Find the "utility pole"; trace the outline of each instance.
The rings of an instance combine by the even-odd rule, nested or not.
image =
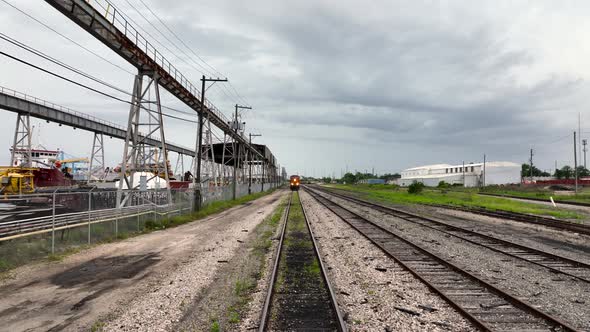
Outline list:
[[[576,195],[578,191],[578,176],[577,161],[577,157],[576,138],[576,133],[574,130],[574,157],[575,175],[575,191]]]
[[[587,139],[583,139],[582,142],[583,147],[584,161],[584,168],[587,169],[586,162],[586,157],[587,147],[586,149],[587,143]]]
[[[233,156],[234,167],[233,170],[233,199],[235,200],[237,197],[237,168],[239,164],[239,162],[237,152],[237,146],[238,144],[234,144],[233,151],[232,150]],[[235,129],[236,137],[239,133],[238,112],[239,109],[252,109],[251,107],[243,106],[236,104],[235,105]],[[237,143],[237,140],[235,140],[236,142]]]
[[[213,84],[217,82],[227,82],[227,79],[213,78],[206,78],[204,74],[201,79],[202,83],[201,96],[201,110],[198,115],[198,125],[196,153],[196,167],[195,174],[193,177],[193,189],[195,190],[195,194],[196,210],[200,210],[202,202],[201,183],[201,170],[202,148],[203,116],[205,112],[205,100],[206,82],[213,82]]]
[[[252,154],[250,150],[249,152],[249,173],[249,177],[248,194],[251,194],[252,176],[252,157],[251,159]],[[250,133],[249,136],[249,143],[252,148],[252,137],[258,137],[263,135],[258,134],[254,134]]]
[[[483,160],[483,188],[485,188],[485,184],[486,170],[486,156],[484,153]]]
[[[533,181],[533,150],[531,147],[530,152],[530,178],[531,184]]]
[[[581,133],[581,112],[579,112],[578,117],[578,143],[577,141],[578,147],[578,152],[581,159],[582,154],[582,150]]]
[[[462,164],[462,168],[463,182],[463,187],[465,187],[465,164],[463,160]]]

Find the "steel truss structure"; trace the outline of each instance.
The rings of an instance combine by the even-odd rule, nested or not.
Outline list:
[[[32,133],[30,123],[30,115],[27,113],[18,113],[16,124],[13,144],[11,154],[11,166],[32,167],[31,155],[32,143],[31,144],[32,137]],[[24,157],[25,162],[20,165],[16,165],[16,155],[19,151]]]
[[[229,167],[233,167],[234,198],[238,179],[245,184],[246,177],[243,160],[247,151],[265,165],[274,162],[274,157],[270,160],[250,145],[243,133],[239,132],[225,116],[204,98],[204,81],[224,81],[220,79],[202,79],[203,87],[200,91],[146,39],[142,36],[108,0],[44,0],[92,35],[131,64],[136,67],[139,73],[148,73],[154,87],[158,85],[196,111],[199,117],[197,144],[194,155],[193,165],[195,173],[193,177],[199,178],[200,183],[196,184],[195,192],[198,196],[202,186],[202,182],[197,168],[203,159],[211,157],[208,153],[203,156],[202,154],[212,142],[212,137],[205,137],[209,144],[201,145],[201,141],[204,130],[203,120],[207,120],[207,135],[212,136],[211,124],[220,129],[224,135],[224,146],[221,166],[204,166],[209,178],[216,184],[220,182],[218,178],[222,173],[224,182]],[[141,95],[136,85],[134,89],[134,101],[129,120],[122,167],[124,181],[120,181],[119,188],[120,203],[126,203],[123,192],[123,182],[128,183],[128,188],[132,188],[136,185],[128,181],[134,177],[128,175],[127,171],[137,172],[141,163],[149,159],[145,154],[141,155],[140,142],[136,137],[138,121],[133,122],[132,114],[139,114],[141,102],[136,100]],[[168,178],[164,134],[158,95],[156,120],[160,132],[162,151],[158,154],[164,159],[166,181]],[[200,206],[200,196],[196,205]],[[231,139],[231,152],[228,144]],[[219,172],[213,170],[220,167]],[[133,111],[134,106],[137,112]]]
[[[106,177],[106,173],[104,157],[104,138],[102,133],[94,132],[93,144],[88,171],[88,184],[96,179],[96,181],[104,181]],[[94,174],[95,178],[92,178]]]
[[[117,196],[117,207],[125,206],[127,199],[122,189],[136,189],[140,187],[140,183],[135,183],[135,173],[140,172],[151,174],[149,178],[145,178],[147,182],[162,175],[166,182],[168,203],[172,203],[171,196],[166,142],[158,81],[159,77],[157,73],[140,71],[135,78],[131,105],[129,114],[127,134],[125,141],[124,150]],[[160,137],[160,145],[156,149],[152,148],[147,144],[146,139],[152,138],[157,132]],[[139,135],[141,128],[146,128],[144,136]],[[154,93],[154,100],[149,100],[152,88]],[[144,78],[148,79],[145,88],[143,84]],[[155,110],[151,109],[151,104],[155,105]]]

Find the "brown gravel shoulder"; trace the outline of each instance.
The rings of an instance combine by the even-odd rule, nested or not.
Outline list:
[[[0,281],[0,311],[1,331],[88,331],[93,326],[109,331],[168,331],[182,316],[186,304],[190,303],[199,292],[211,284],[221,261],[229,260],[243,244],[236,240],[242,240],[277,206],[282,192],[275,193],[195,222],[109,244],[101,245],[67,257],[61,262],[31,264],[12,271],[11,278]]]

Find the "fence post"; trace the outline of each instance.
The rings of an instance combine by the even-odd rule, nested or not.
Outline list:
[[[55,250],[55,208],[56,202],[55,204],[56,198],[56,191],[54,191],[52,197],[52,240],[51,253],[54,254]]]
[[[136,198],[136,202],[135,207],[137,215],[137,231],[139,234],[140,230],[140,212],[139,199],[139,195],[137,195]]]
[[[91,241],[91,213],[92,191],[95,188],[93,188],[89,191],[88,196],[88,245],[90,245]]]

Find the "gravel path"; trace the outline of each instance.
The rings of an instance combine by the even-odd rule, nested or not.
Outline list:
[[[331,281],[335,289],[341,311],[345,317],[351,331],[473,331],[471,325],[467,322],[443,300],[433,293],[424,285],[351,227],[313,199],[305,191],[301,191],[300,195],[307,212]],[[405,309],[412,311],[415,315],[402,311]]]
[[[16,269],[13,273],[13,278],[0,281],[0,311],[1,331],[45,331],[49,330],[88,331],[93,327],[101,327],[106,331],[170,331],[174,323],[181,318],[187,306],[199,292],[210,285],[217,270],[224,260],[229,260],[242,245],[238,240],[244,239],[278,204],[281,193],[277,192],[199,221],[109,244],[101,245],[68,257],[62,262],[34,264]]]
[[[483,279],[538,307],[547,312],[555,315],[575,326],[582,329],[590,329],[590,297],[590,285],[563,275],[556,274],[546,269],[519,259],[513,258],[441,233],[379,212],[362,206],[335,198],[335,201],[381,225],[390,228],[407,239],[439,255]]]

